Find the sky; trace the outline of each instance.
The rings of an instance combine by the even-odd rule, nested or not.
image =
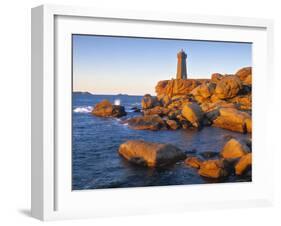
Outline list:
[[[252,44],[248,43],[220,42],[209,41],[162,39],[123,37],[84,35],[73,35],[72,40],[73,56],[73,91],[87,91],[96,94],[117,94],[142,95],[148,93],[155,94],[155,87],[158,81],[163,80],[171,79],[176,77],[177,57],[177,53],[182,49],[187,53],[187,78],[210,78],[212,73],[233,74],[239,69],[243,67],[252,65]]]

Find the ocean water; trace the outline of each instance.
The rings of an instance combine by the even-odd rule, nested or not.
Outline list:
[[[158,131],[152,131],[132,130],[125,124],[119,122],[124,118],[132,117],[142,114],[132,112],[131,107],[140,107],[141,96],[111,95],[100,95],[78,94],[73,93],[73,110],[72,119],[73,123],[72,152],[72,190],[112,188],[174,185],[197,184],[223,182],[239,182],[248,181],[252,178],[231,176],[222,180],[212,180],[204,178],[198,175],[195,169],[188,167],[182,162],[176,164],[165,168],[157,169],[151,169],[130,164],[118,154],[119,145],[129,139],[142,139],[146,141],[174,144],[188,154],[193,152],[197,155],[202,152],[209,151],[219,152],[229,136],[239,138],[246,138],[248,135],[238,133],[218,128],[210,127],[206,127],[199,131],[190,129],[172,131],[168,130]],[[128,115],[121,119],[111,118],[102,118],[91,115],[92,106],[104,99],[107,99],[113,103],[119,103],[125,107]]]

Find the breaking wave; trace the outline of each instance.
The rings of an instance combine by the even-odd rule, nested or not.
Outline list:
[[[87,107],[78,107],[73,110],[73,112],[78,113],[90,113],[92,111],[93,107],[89,106],[85,106]]]

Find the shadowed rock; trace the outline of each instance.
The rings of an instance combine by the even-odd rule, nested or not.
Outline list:
[[[163,144],[150,142],[146,142],[142,140],[130,140],[120,145],[119,150],[119,154],[129,161],[130,161],[136,164],[140,163],[141,165],[145,165],[149,167],[158,167],[172,164],[176,162],[185,158],[185,154],[178,148],[170,144]]]
[[[128,126],[133,129],[140,130],[155,130],[166,129],[166,125],[163,119],[157,115],[147,115],[143,116],[140,116],[129,119],[124,122],[129,124],[128,125]]]
[[[159,103],[156,97],[153,97],[149,94],[145,94],[142,99],[141,103],[142,109],[149,109],[159,105]]]

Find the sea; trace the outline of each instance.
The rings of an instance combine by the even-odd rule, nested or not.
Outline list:
[[[233,137],[239,139],[247,138],[248,135],[213,127],[206,127],[201,130],[191,129],[173,131],[169,130],[152,131],[146,130],[134,130],[129,128],[127,124],[121,123],[124,119],[134,117],[142,114],[131,109],[135,107],[141,108],[141,102],[142,96],[116,95],[93,95],[89,93],[75,93],[74,91],[72,105],[72,190],[97,189],[138,187],[153,186],[179,185],[212,183],[235,182],[242,182],[251,181],[251,177],[247,176],[238,177],[234,175],[218,180],[212,180],[199,176],[196,169],[186,166],[183,161],[164,168],[147,168],[131,164],[121,157],[118,153],[119,145],[131,139],[139,139],[152,142],[167,143],[173,144],[183,150],[186,154],[200,156],[200,153],[208,151],[220,153],[219,152],[228,138]],[[121,118],[105,118],[97,117],[91,114],[93,106],[104,99],[108,100],[112,103],[119,104],[125,107],[127,115]]]

